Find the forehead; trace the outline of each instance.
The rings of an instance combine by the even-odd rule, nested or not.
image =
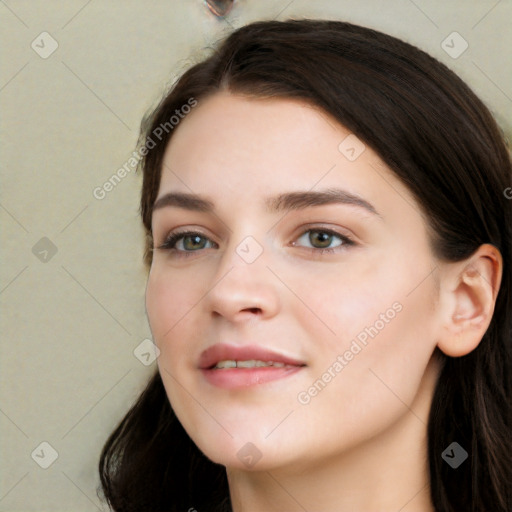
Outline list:
[[[302,140],[309,139],[311,143],[320,134],[325,138],[327,128],[334,133],[344,129],[331,116],[316,106],[301,100],[289,98],[260,98],[220,92],[198,101],[198,105],[185,117],[175,129],[168,150],[193,134],[203,141],[221,142],[234,146],[242,140],[244,148],[248,148],[250,139],[247,132],[251,132],[254,145],[258,147],[264,137],[267,148],[273,140],[277,147],[293,138]]]
[[[246,205],[253,202],[257,197],[273,195],[292,190],[308,190],[341,187],[350,192],[372,200],[390,193],[396,203],[397,194],[404,194],[414,201],[406,188],[387,167],[375,152],[326,112],[301,100],[282,98],[261,99],[221,92],[201,101],[176,127],[165,153],[159,194],[171,191],[218,196],[216,200],[239,199]]]

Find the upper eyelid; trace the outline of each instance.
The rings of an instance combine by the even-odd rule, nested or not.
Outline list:
[[[300,227],[300,232],[294,236],[300,236],[304,234],[309,231],[323,231],[331,233],[335,235],[350,238],[351,235],[342,233],[335,228],[326,227],[321,225],[310,225],[306,224],[306,225]],[[201,229],[188,228],[180,229],[182,228],[177,228],[169,232],[163,237],[164,241],[172,236],[179,235],[183,235],[198,234],[207,238],[213,241],[211,236],[207,234],[202,232]]]
[[[340,236],[351,237],[350,232],[347,228],[326,226],[325,224],[330,224],[328,223],[305,223],[294,230],[294,234],[298,231],[300,235],[301,235],[309,231],[323,231],[331,233]]]
[[[213,238],[209,235],[203,232],[199,229],[188,228],[182,229],[178,228],[169,232],[163,236],[163,244],[169,239],[174,236],[179,237],[183,237],[189,235],[196,234],[206,238],[213,242],[214,242]]]

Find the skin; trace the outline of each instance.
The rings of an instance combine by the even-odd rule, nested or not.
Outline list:
[[[489,325],[501,276],[501,258],[495,247],[484,245],[468,260],[456,263],[440,262],[431,251],[426,223],[413,196],[368,146],[353,162],[338,147],[350,132],[321,110],[293,99],[257,99],[221,92],[202,101],[177,127],[166,151],[158,198],[169,192],[195,193],[214,202],[214,213],[192,211],[172,205],[154,210],[152,224],[155,247],[146,293],[146,307],[154,339],[160,350],[158,365],[170,403],[190,437],[209,459],[226,467],[235,512],[276,511],[432,511],[426,455],[426,427],[433,391],[439,371],[438,350],[456,357],[474,350]],[[307,366],[293,376],[243,389],[227,390],[210,385],[197,367],[201,351],[219,342],[237,345],[256,344],[305,362]],[[340,187],[372,204],[378,215],[354,204],[329,204],[282,212],[266,212],[264,199],[291,191],[317,191]],[[366,327],[372,326],[394,306],[399,310],[338,373],[331,368],[339,355],[343,355]],[[199,248],[181,238],[174,250],[157,249],[178,228],[202,233]],[[319,241],[307,229],[335,231],[354,240],[351,246],[334,236],[330,242],[331,253],[319,253]],[[247,263],[237,252],[237,247],[250,235],[263,251],[253,263]],[[305,404],[298,400],[330,368],[334,377]],[[251,468],[237,453],[250,442],[262,456]]]

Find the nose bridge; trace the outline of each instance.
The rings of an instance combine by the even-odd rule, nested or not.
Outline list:
[[[245,285],[249,285],[253,282],[264,280],[264,274],[269,272],[266,266],[268,262],[267,257],[268,248],[266,250],[262,242],[258,241],[253,235],[237,236],[232,233],[229,243],[225,247],[223,253],[220,257],[220,262],[217,271],[215,282],[220,280],[228,282],[232,281],[237,282],[240,286]]]
[[[267,234],[261,221],[261,212],[249,205],[244,208],[243,201],[232,205],[235,209],[232,214],[235,219],[229,226],[230,230],[228,239],[222,251],[222,260],[218,269],[223,275],[229,268],[241,272],[259,269],[264,265],[267,260],[269,249],[267,245],[268,239]],[[238,211],[238,215],[234,214]]]
[[[266,316],[271,316],[276,313],[279,306],[277,283],[267,268],[269,251],[254,235],[247,235],[237,238],[233,235],[230,241],[225,247],[218,267],[213,286],[208,294],[209,298],[209,308],[220,315],[231,318],[244,312],[257,312]]]

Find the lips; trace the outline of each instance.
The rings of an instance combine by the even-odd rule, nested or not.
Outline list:
[[[271,350],[258,346],[253,345],[243,346],[237,346],[225,344],[216,344],[203,351],[199,359],[199,368],[205,370],[214,368],[219,361],[231,360],[238,361],[244,361],[257,360],[266,362],[270,361],[298,367],[306,366],[304,362],[299,360],[288,357]]]
[[[304,362],[255,345],[249,346],[239,346],[224,344],[217,344],[205,350],[199,358],[199,366],[202,376],[210,385],[227,390],[233,390],[250,389],[255,391],[266,390],[270,388],[260,385],[267,384],[272,385],[274,390],[278,384],[286,381],[294,375],[301,373],[306,365]],[[257,365],[258,362],[273,363],[262,367]],[[219,362],[223,363],[217,366]]]

